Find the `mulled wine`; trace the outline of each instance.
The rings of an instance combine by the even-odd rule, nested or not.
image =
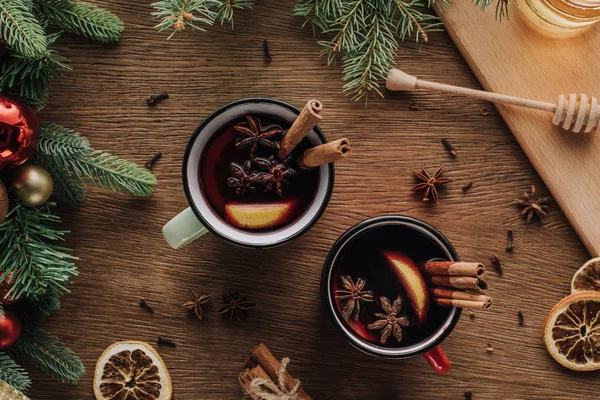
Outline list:
[[[452,308],[440,306],[430,301],[428,289],[421,271],[421,266],[431,259],[448,259],[447,253],[431,237],[412,226],[395,224],[375,226],[352,237],[344,244],[332,267],[331,276],[330,295],[334,303],[334,311],[342,322],[358,337],[375,345],[386,347],[401,347],[410,346],[423,341],[434,334],[448,318]]]
[[[265,232],[275,230],[291,224],[304,214],[314,200],[319,184],[319,176],[318,169],[303,169],[298,166],[298,159],[311,145],[308,139],[304,138],[285,159],[279,160],[277,156],[281,140],[291,125],[269,115],[254,114],[243,116],[231,121],[221,128],[217,130],[204,148],[199,165],[199,181],[203,194],[216,214],[233,227],[254,232]]]

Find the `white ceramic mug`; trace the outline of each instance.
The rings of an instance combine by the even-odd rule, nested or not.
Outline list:
[[[242,246],[256,248],[272,247],[283,244],[301,235],[313,226],[324,212],[332,193],[334,182],[334,167],[332,163],[319,167],[319,176],[318,187],[313,201],[302,215],[289,224],[268,232],[255,232],[239,229],[229,224],[213,210],[206,197],[200,184],[199,167],[204,148],[213,136],[232,121],[246,115],[266,115],[292,124],[300,112],[297,108],[281,101],[262,98],[251,98],[237,101],[224,106],[212,113],[197,127],[188,144],[184,156],[182,173],[184,190],[190,207],[183,211],[165,225],[162,231],[166,241],[171,247],[176,248],[187,244],[209,232],[214,234],[231,243]],[[306,136],[314,147],[327,141],[320,129],[316,127]]]

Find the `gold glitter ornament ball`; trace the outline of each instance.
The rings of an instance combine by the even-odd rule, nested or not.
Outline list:
[[[0,400],[30,400],[24,394],[16,389],[5,382],[0,380]]]
[[[11,186],[15,191],[16,196],[18,197],[22,204],[32,207],[41,206],[48,200],[52,193],[53,187],[53,181],[51,175],[43,168],[39,166],[27,164],[16,168],[12,177]]]

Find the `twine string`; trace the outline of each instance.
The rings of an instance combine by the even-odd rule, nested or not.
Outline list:
[[[287,356],[281,360],[278,376],[278,383],[259,377],[252,380],[246,390],[248,395],[255,399],[270,400],[298,400],[298,392],[301,382],[294,378],[294,385],[291,390],[287,390],[285,383],[286,368],[290,361],[290,360]]]

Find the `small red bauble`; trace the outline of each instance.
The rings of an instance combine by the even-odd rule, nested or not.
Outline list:
[[[4,95],[0,94],[0,170],[17,166],[25,162],[32,154],[39,139],[40,129],[39,122],[36,115],[32,109],[23,102],[17,99]]]
[[[5,350],[15,344],[19,337],[21,332],[21,322],[15,313],[11,311],[5,311],[4,316],[0,318],[0,350]]]

